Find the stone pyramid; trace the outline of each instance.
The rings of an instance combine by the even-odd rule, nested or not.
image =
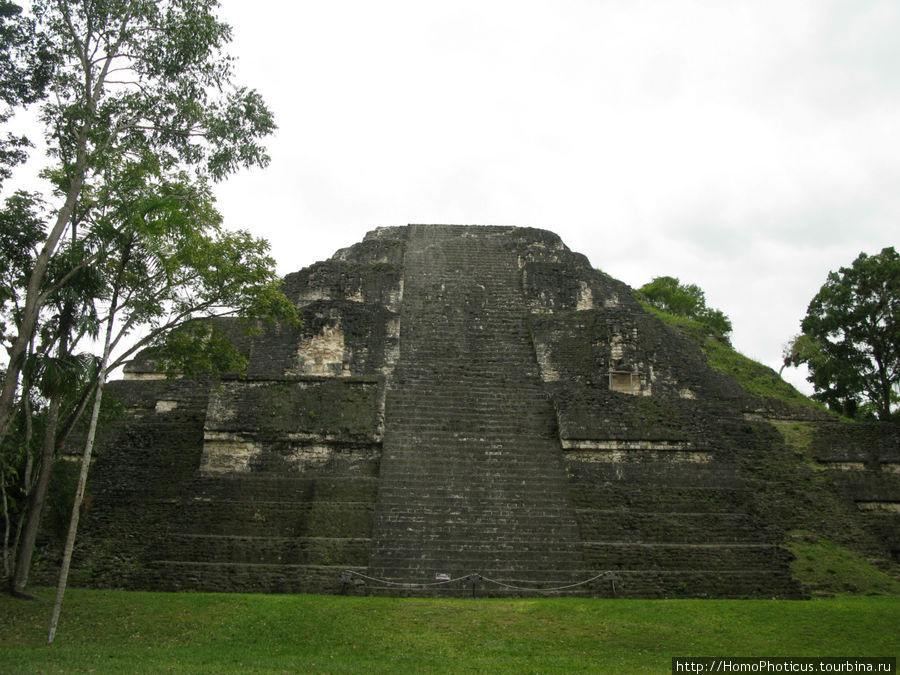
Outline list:
[[[635,597],[799,597],[804,591],[791,575],[784,516],[759,497],[768,483],[763,468],[772,452],[786,452],[769,419],[825,418],[750,396],[731,378],[710,368],[696,341],[644,311],[627,286],[598,272],[550,231],[510,227],[413,225],[373,230],[363,241],[284,279],[284,292],[302,309],[302,328],[270,327],[249,338],[234,323],[220,323],[249,358],[247,373],[215,382],[161,378],[149,353],[127,366],[126,379],[109,387],[125,404],[126,416],[103,437],[93,472],[91,512],[76,563],[84,584],[148,589],[411,594],[620,595]]]

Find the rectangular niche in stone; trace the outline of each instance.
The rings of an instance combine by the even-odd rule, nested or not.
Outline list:
[[[633,395],[641,395],[641,383],[639,374],[629,371],[609,371],[609,387],[611,391]]]

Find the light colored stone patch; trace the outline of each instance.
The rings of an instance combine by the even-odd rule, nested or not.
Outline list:
[[[609,389],[614,392],[637,396],[652,396],[652,386],[649,378],[641,374],[641,371],[616,371],[614,370],[607,373],[609,385]],[[639,368],[643,364],[638,364]]]
[[[693,391],[688,388],[684,388],[679,391],[679,397],[683,399],[688,399],[693,400],[697,398]]]
[[[532,309],[545,313],[551,314],[555,313],[554,300],[553,294],[546,290],[542,290],[537,300],[533,305]]]
[[[334,450],[326,445],[304,445],[293,450],[290,454],[285,456],[285,461],[291,468],[301,472],[307,469],[314,469],[321,468],[333,458],[334,454]]]
[[[606,440],[584,439],[561,439],[563,450],[646,450],[669,451],[677,451],[693,449],[693,443],[686,441],[662,441],[640,440],[624,440],[612,439]]]
[[[833,469],[845,471],[865,471],[866,467],[864,462],[834,462],[820,461],[820,463],[830,469]]]
[[[391,319],[386,323],[386,337],[390,338],[399,339],[401,332],[401,325],[399,316]]]
[[[238,411],[228,404],[232,397],[230,393],[234,391],[239,387],[245,387],[245,388],[262,386],[261,382],[231,383],[230,382],[221,384],[221,391],[213,390],[208,404],[205,425],[205,429],[215,428],[220,425],[230,422],[236,418]]]
[[[615,308],[619,306],[619,299],[617,294],[613,294],[608,297],[604,299],[604,308]]]
[[[305,306],[317,301],[331,299],[330,293],[320,288],[313,287],[298,296],[296,303],[299,306]]]
[[[609,346],[610,348],[610,358],[613,360],[619,360],[623,358],[624,354],[624,339],[620,334],[614,333],[611,338]]]
[[[200,472],[217,473],[237,473],[250,472],[250,462],[262,453],[261,445],[235,434],[207,431],[204,436],[204,447],[201,455]]]
[[[173,400],[157,400],[155,407],[155,412],[159,413],[163,413],[170,412],[178,408],[178,402]]]
[[[391,311],[399,311],[403,299],[404,285],[404,281],[401,277],[398,286],[395,290],[390,291],[387,306]]]
[[[319,376],[350,376],[349,367],[344,361],[345,345],[344,334],[338,326],[324,326],[322,332],[300,342],[297,349],[296,366],[287,374],[293,374]]]
[[[713,461],[713,453],[694,451],[670,450],[661,451],[638,449],[621,449],[619,450],[578,450],[566,452],[565,457],[567,461],[576,461],[592,463],[613,463],[617,464],[650,462],[706,464]]]
[[[883,463],[881,466],[881,471],[888,473],[900,474],[900,463]]]
[[[315,443],[324,442],[327,437],[323,434],[308,433],[298,432],[290,433],[284,435],[290,442],[305,443]]]
[[[900,514],[900,502],[872,501],[861,501],[856,503],[857,507],[862,511],[878,514]]]
[[[594,304],[592,291],[590,287],[586,282],[580,281],[579,295],[576,306],[577,311],[593,309]]]
[[[535,342],[535,349],[536,357],[538,362],[542,381],[547,382],[552,382],[559,381],[560,376],[553,366],[549,347],[545,343]]]
[[[635,378],[633,374],[629,372],[609,372],[609,378],[610,390],[615,392],[628,394],[632,395],[636,393],[635,389],[639,390],[639,383],[635,383]]]
[[[166,374],[162,373],[145,373],[123,372],[123,380],[138,381],[157,381],[166,379]]]

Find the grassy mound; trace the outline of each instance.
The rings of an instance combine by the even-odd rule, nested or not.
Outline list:
[[[780,377],[776,371],[739,353],[726,341],[716,334],[709,326],[691,318],[673,315],[659,310],[642,301],[642,307],[668,325],[675,326],[696,340],[705,354],[708,363],[712,368],[732,376],[748,394],[759,397],[776,399],[792,405],[798,405],[825,410],[823,406],[805,396]]]
[[[793,576],[807,587],[812,594],[858,593],[900,596],[900,582],[894,579],[862,556],[829,540],[821,539],[807,532],[794,532],[787,543],[787,548],[794,554],[795,558],[791,565]]]

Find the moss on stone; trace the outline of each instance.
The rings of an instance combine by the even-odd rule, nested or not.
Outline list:
[[[709,326],[687,317],[676,316],[662,311],[642,302],[643,308],[669,325],[676,327],[697,341],[711,367],[718,371],[732,376],[745,391],[752,396],[772,399],[824,411],[824,407],[802,394],[780,377],[776,371],[739,353],[717,335]]]
[[[900,583],[861,555],[829,540],[820,538],[807,532],[794,531],[788,541],[787,547],[795,557],[791,565],[792,572],[795,578],[809,588],[810,592],[815,595],[846,593],[877,595],[900,595]]]

